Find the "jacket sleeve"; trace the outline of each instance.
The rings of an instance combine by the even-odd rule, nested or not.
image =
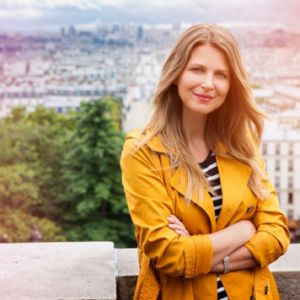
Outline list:
[[[273,185],[269,180],[264,180],[263,184],[270,194],[268,198],[264,200],[258,200],[258,203],[255,214],[252,220],[257,229],[257,233],[245,245],[262,268],[266,267],[277,259],[286,252],[290,241],[290,236],[287,224],[287,220],[284,214],[279,208],[279,201]],[[261,163],[261,166],[269,179],[269,176],[265,169],[265,163],[258,152],[258,156]]]
[[[209,273],[211,265],[213,253],[213,247],[209,238],[205,235],[199,235],[188,237],[178,236],[175,231],[170,229],[168,225],[167,217],[174,213],[174,209],[172,201],[168,195],[162,174],[162,170],[159,170],[160,164],[159,155],[151,151],[147,146],[143,146],[137,150],[134,154],[129,153],[136,143],[136,139],[127,139],[124,145],[123,151],[123,155],[121,160],[122,180],[127,201],[131,217],[136,229],[136,236],[139,248],[144,252],[146,256],[154,261],[157,269],[164,273],[174,277],[179,277],[192,278],[200,275]]]

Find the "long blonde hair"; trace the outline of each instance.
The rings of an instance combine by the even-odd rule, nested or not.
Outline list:
[[[248,186],[257,197],[262,200],[269,196],[261,181],[263,179],[267,179],[265,173],[261,170],[256,149],[260,145],[264,122],[264,118],[269,118],[258,106],[253,99],[251,90],[241,56],[238,44],[232,35],[222,27],[215,25],[202,24],[193,26],[181,35],[173,47],[162,69],[161,76],[152,102],[153,113],[152,118],[145,128],[151,128],[150,132],[143,141],[138,144],[137,149],[157,135],[168,152],[172,169],[182,166],[186,172],[187,180],[187,187],[185,197],[186,201],[190,204],[190,197],[195,192],[200,203],[203,197],[202,193],[203,187],[212,192],[210,184],[199,167],[187,145],[182,126],[182,102],[177,91],[177,87],[173,83],[181,73],[186,65],[192,50],[196,46],[208,43],[224,52],[227,57],[230,66],[231,80],[230,88],[224,103],[217,109],[207,116],[205,135],[209,148],[217,155],[237,160],[251,167],[252,171]],[[225,154],[219,147],[221,143],[229,151]],[[250,134],[252,142],[246,132]]]

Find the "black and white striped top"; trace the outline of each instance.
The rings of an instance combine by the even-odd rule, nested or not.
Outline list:
[[[222,193],[220,179],[216,160],[215,155],[212,151],[210,151],[206,159],[201,163],[199,163],[199,165],[210,183],[211,183],[212,189],[216,192],[216,196],[214,196],[210,193],[209,193],[213,201],[215,213],[215,216],[216,220],[217,220],[222,208]],[[218,300],[229,300],[229,299],[222,283],[217,273],[217,286]]]

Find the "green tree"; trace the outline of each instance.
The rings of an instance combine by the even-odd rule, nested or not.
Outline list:
[[[117,247],[133,246],[135,243],[133,232],[133,226],[130,219],[121,181],[121,172],[119,163],[121,151],[124,139],[124,135],[119,127],[119,119],[115,117],[119,115],[119,110],[116,103],[111,99],[107,98],[97,101],[93,101],[86,103],[82,103],[80,112],[76,115],[77,123],[77,129],[72,142],[66,159],[64,177],[68,183],[66,191],[62,196],[62,201],[68,204],[62,225],[64,229],[64,233],[69,240],[109,241],[113,241]]]
[[[62,165],[66,155],[70,142],[75,130],[75,121],[72,114],[67,116],[58,114],[53,110],[47,110],[42,107],[37,107],[35,111],[25,116],[25,108],[16,108],[12,110],[11,116],[5,118],[0,127],[0,139],[1,143],[0,154],[0,165],[6,165],[25,164],[29,170],[33,170],[35,174],[34,183],[37,187],[39,191],[39,198],[41,202],[37,204],[32,204],[29,208],[31,214],[56,221],[65,213],[60,205],[58,196],[65,191],[65,187],[64,182],[61,177],[62,173]]]
[[[31,232],[31,226],[36,225],[42,235],[41,241],[66,241],[65,237],[60,234],[61,228],[57,227],[55,223],[44,218],[40,218],[33,216],[28,213],[28,208],[30,205],[39,203],[37,187],[32,183],[34,176],[34,172],[29,170],[23,165],[11,165],[13,166],[0,167],[0,240],[4,242],[28,242]]]

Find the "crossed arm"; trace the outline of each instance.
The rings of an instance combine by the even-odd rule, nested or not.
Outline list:
[[[213,245],[213,258],[210,272],[222,273],[224,269],[223,260],[228,255],[230,264],[230,271],[236,271],[251,268],[257,266],[258,264],[249,250],[243,245],[250,240],[252,236],[256,233],[256,229],[253,223],[247,220],[242,220],[220,231],[208,235]],[[170,222],[169,228],[174,230],[178,234],[186,237],[190,236],[183,223],[177,219],[178,218],[172,215],[166,219]]]

